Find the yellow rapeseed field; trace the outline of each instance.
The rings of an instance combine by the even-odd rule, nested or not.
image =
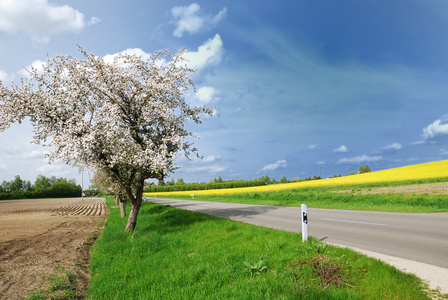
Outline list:
[[[220,195],[231,194],[254,193],[271,192],[294,189],[312,187],[320,187],[341,186],[363,184],[374,183],[406,181],[448,177],[448,160],[414,165],[391,169],[343,177],[319,180],[297,182],[293,183],[271,185],[263,186],[240,188],[207,190],[189,191],[185,191],[157,193],[157,196],[182,195]],[[148,194],[146,196],[154,196],[154,193]]]

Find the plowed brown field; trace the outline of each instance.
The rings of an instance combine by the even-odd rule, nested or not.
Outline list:
[[[77,275],[76,287],[78,296],[82,298],[88,284],[88,269],[90,261],[90,255],[89,248],[99,235],[108,213],[104,199],[90,199],[71,198],[67,199],[44,199],[0,201],[0,299],[22,299],[37,289],[46,290],[52,281],[47,277],[63,268]]]

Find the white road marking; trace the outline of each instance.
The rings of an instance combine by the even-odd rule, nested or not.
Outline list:
[[[387,224],[375,223],[366,222],[354,221],[344,220],[338,219],[322,218],[321,219],[325,220],[341,222],[352,223],[365,224],[369,225],[382,226],[387,226]]]

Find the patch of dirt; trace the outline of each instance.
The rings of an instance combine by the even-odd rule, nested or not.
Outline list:
[[[48,277],[57,270],[63,268],[78,274],[80,279],[76,283],[78,298],[84,298],[84,293],[88,286],[90,257],[90,247],[100,234],[106,218],[105,200],[87,199],[81,202],[79,198],[67,198],[65,199],[43,199],[0,201],[0,226],[2,234],[0,236],[0,294],[2,299],[23,299],[37,289],[44,290],[48,288],[51,282]],[[74,207],[83,207],[83,210],[73,210]],[[74,216],[74,211],[80,214]]]
[[[350,193],[355,195],[378,194],[393,194],[402,193],[406,195],[418,194],[439,195],[448,195],[448,182],[438,182],[440,183],[435,183],[419,184],[398,186],[384,187],[373,188],[356,190],[346,190],[332,191],[335,193]]]

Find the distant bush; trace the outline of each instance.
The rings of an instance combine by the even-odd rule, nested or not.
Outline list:
[[[358,174],[361,174],[371,172],[371,170],[369,166],[367,165],[359,167],[358,172]]]

